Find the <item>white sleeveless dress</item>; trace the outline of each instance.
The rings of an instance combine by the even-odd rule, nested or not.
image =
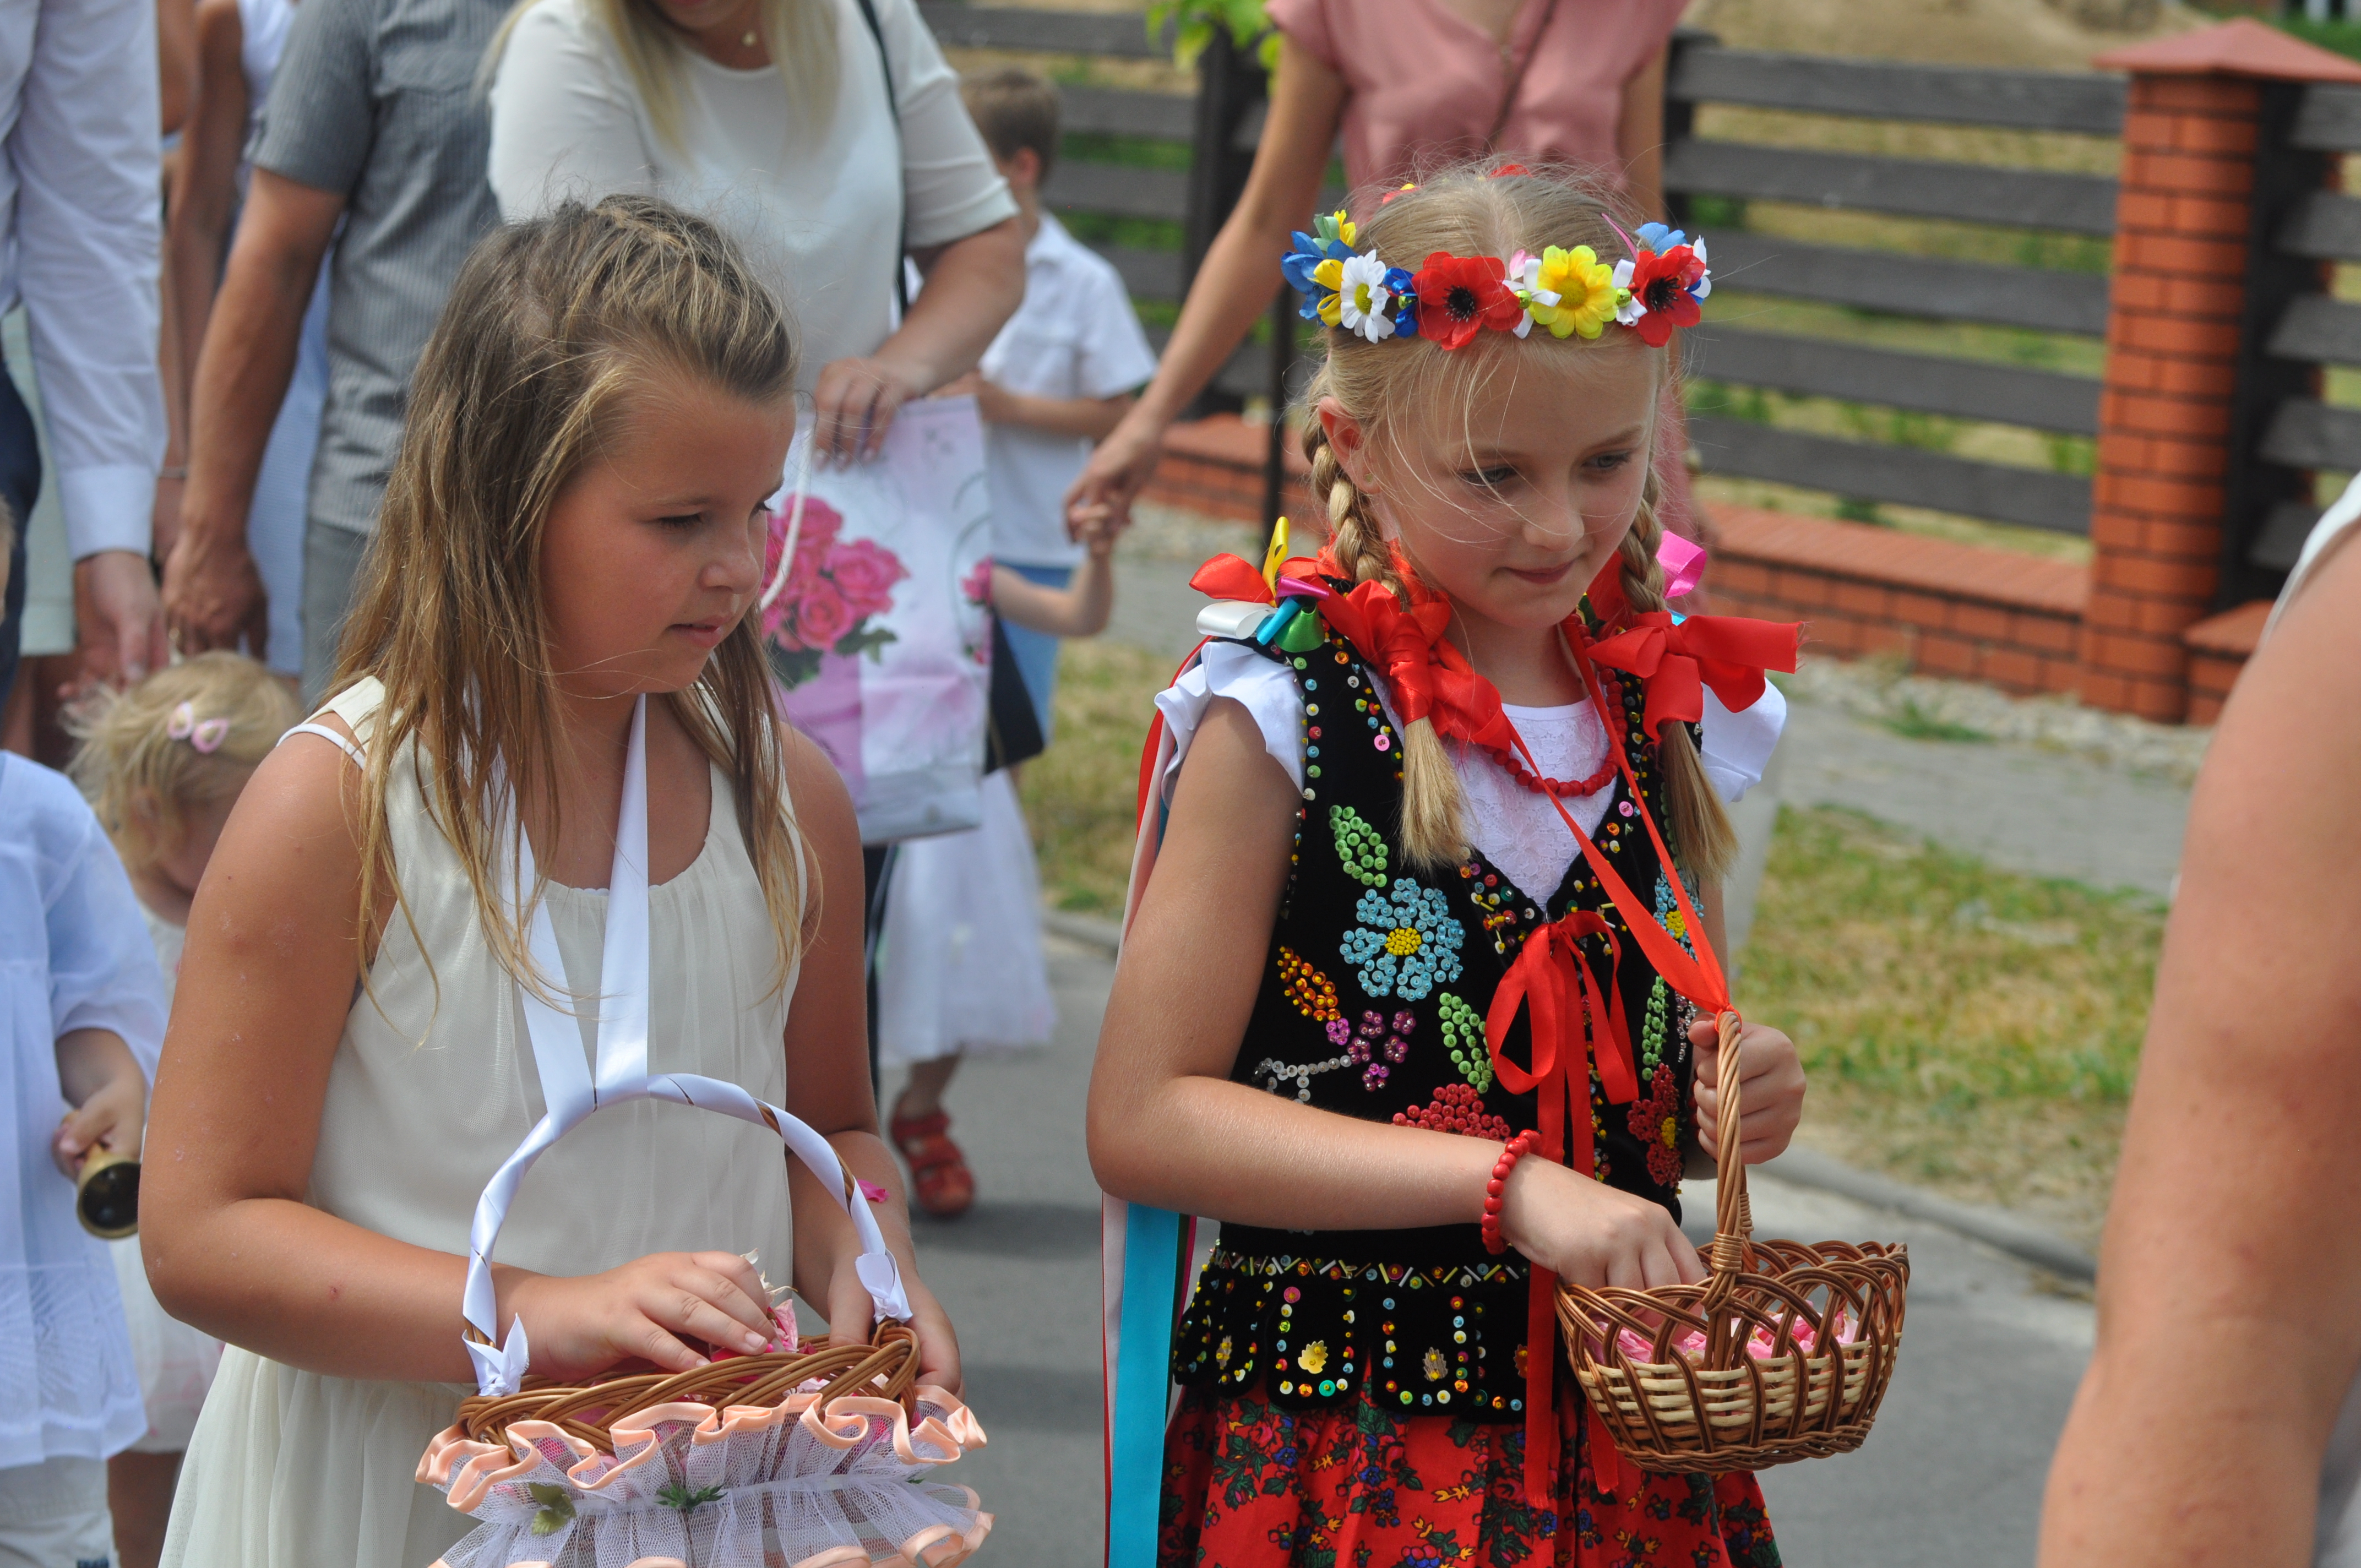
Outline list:
[[[356,996],[332,1065],[307,1201],[330,1213],[412,1245],[464,1256],[473,1209],[487,1180],[543,1114],[544,1105],[516,988],[482,940],[473,894],[456,855],[428,818],[413,770],[397,764],[387,798],[395,871],[417,930],[398,915],[388,925],[369,976],[377,997]],[[355,1380],[296,1370],[234,1346],[227,1350],[186,1454],[162,1559],[168,1568],[425,1567],[474,1526],[412,1475],[429,1440],[448,1423],[469,1386]],[[668,1103],[638,1102],[601,1113],[550,1150],[523,1183],[497,1250],[497,1260],[555,1275],[593,1274],[658,1250],[754,1250],[772,1278],[788,1274],[790,1234],[785,1169],[776,1135]],[[651,891],[650,1069],[690,1071],[730,1080],[776,1104],[785,1099],[785,1023],[796,976],[776,987],[774,930],[737,824],[732,789],[717,768],[707,839],[690,867]],[[594,996],[602,959],[604,894],[551,884],[546,898],[571,992]],[[369,679],[327,704],[368,744],[382,688]],[[463,1323],[456,1292],[448,1321],[456,1343]]]

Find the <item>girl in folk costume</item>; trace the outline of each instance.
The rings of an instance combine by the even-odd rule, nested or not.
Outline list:
[[[1616,1454],[1561,1362],[1553,1312],[1555,1279],[1650,1288],[1704,1277],[1677,1223],[1684,1159],[1713,1133],[1717,1082],[1741,1074],[1746,1159],[1779,1153],[1799,1118],[1804,1080],[1787,1038],[1749,1024],[1730,1063],[1697,998],[1719,994],[1719,879],[1734,850],[1722,798],[1758,778],[1784,714],[1762,669],[1793,667],[1795,628],[1665,613],[1651,463],[1671,337],[1706,291],[1705,247],[1651,225],[1628,239],[1613,197],[1572,177],[1463,169],[1302,236],[1289,269],[1329,340],[1304,440],[1333,531],[1317,560],[1213,561],[1196,581],[1216,598],[1201,655],[1159,700],[1163,734],[1143,779],[1151,816],[1091,1094],[1091,1154],[1111,1196],[1224,1223],[1172,1343],[1170,1371],[1183,1391],[1163,1444],[1158,1561],[1176,1564],[1774,1564],[1779,1561],[1753,1477],[1642,1474]],[[1119,1365],[1154,1303],[1132,1309],[1137,1258],[1126,1255]]]
[[[233,813],[193,906],[141,1199],[148,1273],[165,1309],[230,1343],[190,1445],[163,1554],[165,1563],[425,1568],[473,1523],[419,1478],[420,1456],[489,1362],[500,1375],[577,1379],[630,1361],[676,1373],[768,1344],[780,1332],[749,1245],[852,1342],[869,1338],[873,1299],[856,1271],[856,1227],[801,1164],[783,1181],[776,1133],[622,1093],[541,1157],[487,1252],[499,1349],[461,1340],[478,1195],[530,1129],[644,1074],[702,1075],[780,1104],[819,1133],[874,1194],[922,1345],[922,1380],[956,1389],[959,1353],[946,1318],[916,1280],[893,1157],[879,1138],[865,1058],[858,832],[843,786],[817,751],[781,721],[753,621],[767,517],[794,425],[792,326],[733,246],[708,225],[647,198],[616,197],[499,230],[467,259],[413,382],[406,433],[329,703],[264,761]]]

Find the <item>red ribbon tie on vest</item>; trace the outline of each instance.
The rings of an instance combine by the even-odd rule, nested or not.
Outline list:
[[[1676,622],[1669,611],[1631,613],[1630,629],[1589,644],[1588,654],[1596,663],[1633,674],[1647,684],[1643,728],[1652,740],[1661,740],[1661,726],[1667,718],[1697,723],[1703,716],[1702,690],[1709,686],[1730,712],[1742,711],[1760,699],[1765,687],[1765,669],[1795,670],[1801,627],[1732,617],[1692,616]]]

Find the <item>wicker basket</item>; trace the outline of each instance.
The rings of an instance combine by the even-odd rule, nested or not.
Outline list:
[[[871,1345],[821,1345],[815,1349],[731,1357],[680,1373],[609,1371],[575,1385],[528,1375],[518,1393],[502,1396],[474,1395],[461,1400],[455,1426],[469,1440],[503,1444],[511,1423],[528,1420],[547,1422],[604,1453],[614,1454],[613,1422],[640,1411],[685,1401],[719,1407],[776,1407],[812,1378],[829,1379],[814,1402],[825,1410],[841,1395],[861,1395],[894,1400],[914,1414],[919,1349],[916,1334],[904,1323],[880,1324]]]
[[[1717,1474],[1745,1471],[1850,1451],[1864,1440],[1890,1379],[1901,1339],[1908,1271],[1906,1249],[1899,1245],[1754,1241],[1739,1139],[1741,1110],[1736,1073],[1724,1073],[1719,1122],[1717,1229],[1704,1284],[1643,1289],[1560,1285],[1557,1306],[1560,1327],[1582,1392],[1625,1458],[1646,1472]],[[1735,1063],[1736,1014],[1721,1014],[1720,1061]]]

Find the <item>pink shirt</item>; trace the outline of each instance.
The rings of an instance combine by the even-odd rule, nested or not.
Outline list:
[[[1267,0],[1271,22],[1342,77],[1350,93],[1342,116],[1344,161],[1349,184],[1407,179],[1419,165],[1484,153],[1484,139],[1499,112],[1510,73],[1499,43],[1439,0]],[[1545,34],[1535,39],[1551,0],[1523,0],[1511,28],[1509,47],[1518,59],[1531,58],[1497,150],[1532,159],[1591,165],[1621,185],[1624,172],[1616,140],[1623,85],[1664,48],[1687,0],[1557,0]]]

